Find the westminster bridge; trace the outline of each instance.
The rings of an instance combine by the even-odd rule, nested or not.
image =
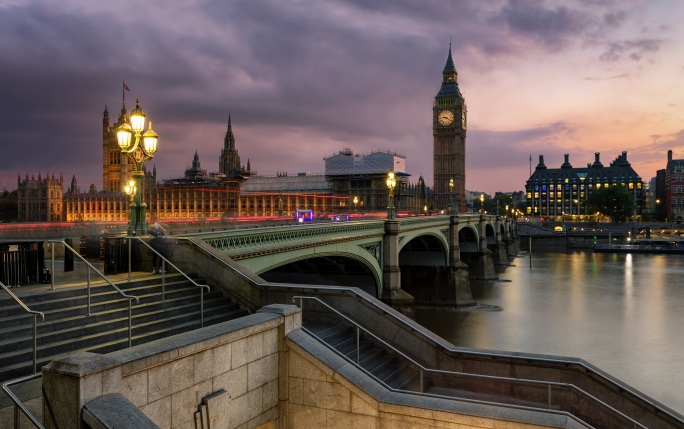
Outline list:
[[[420,304],[429,305],[466,306],[475,304],[470,291],[469,279],[496,279],[494,264],[508,265],[508,256],[515,254],[518,248],[517,225],[512,219],[489,215],[437,215],[360,221],[294,225],[174,235],[178,239],[201,240],[267,281],[306,284],[355,286],[398,308]]]

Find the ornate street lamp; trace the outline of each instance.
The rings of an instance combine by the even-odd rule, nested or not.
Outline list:
[[[388,219],[396,219],[393,197],[393,191],[396,186],[395,176],[393,172],[389,172],[388,177],[386,181],[387,186],[389,189],[389,200],[388,213],[387,215]]]
[[[356,213],[357,211],[358,197],[356,196],[355,195],[353,200],[354,206],[354,212]]]
[[[481,204],[481,209],[480,211],[482,215],[484,212],[484,201],[485,197],[484,194],[481,194],[480,198]]]
[[[118,144],[122,153],[127,154],[133,166],[132,180],[125,188],[126,193],[132,196],[130,207],[130,216],[127,235],[147,235],[148,231],[146,219],[146,210],[147,206],[142,200],[142,189],[143,167],[146,161],[152,159],[157,149],[158,134],[152,130],[151,121],[147,131],[143,133],[145,121],[145,115],[139,104],[139,100],[136,100],[136,107],[130,114],[130,125],[124,122],[118,129],[117,134]],[[132,134],[135,133],[135,143],[131,146]],[[143,143],[139,143],[142,136]]]
[[[453,193],[454,181],[452,177],[449,182],[450,192],[449,209],[450,213],[453,212],[453,207],[454,203],[453,198]]]
[[[506,205],[505,207],[506,211],[505,210],[506,215],[506,217],[508,212],[509,206],[510,205]]]

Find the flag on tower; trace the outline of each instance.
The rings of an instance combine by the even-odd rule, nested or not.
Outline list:
[[[125,84],[125,81],[123,84],[124,88],[126,91],[130,91],[129,87]]]

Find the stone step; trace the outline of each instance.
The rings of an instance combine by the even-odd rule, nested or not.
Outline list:
[[[85,306],[87,303],[87,292],[85,288],[79,289],[79,294],[71,294],[67,297],[52,296],[47,299],[45,299],[28,306],[31,310],[45,313],[57,309],[61,309],[70,307]],[[91,305],[102,303],[121,302],[127,305],[128,299],[123,297],[114,289],[108,284],[106,288],[98,288],[97,292],[91,287]],[[136,285],[126,288],[123,292],[143,299],[141,295],[152,296],[156,293],[161,294],[161,283],[156,284],[150,284]],[[17,316],[30,319],[33,317],[15,302],[12,305],[0,308],[0,320],[10,318]],[[173,290],[174,287],[184,286],[198,288],[188,281],[184,279],[166,284],[167,290]]]
[[[37,346],[37,358],[41,358],[62,353],[84,349],[90,345],[105,343],[121,338],[128,338],[128,318],[121,318],[110,322],[109,329],[92,333],[75,331],[70,329],[65,333],[57,334],[51,342]],[[190,321],[200,321],[199,307],[196,311],[186,312],[179,315],[158,319],[148,323],[138,324],[133,323],[132,332],[134,336],[144,335],[144,332],[165,330]],[[14,348],[8,352],[0,353],[0,368],[6,366],[32,359],[32,348],[29,341],[28,347]],[[216,312],[216,308],[206,311],[205,317],[212,315]]]
[[[84,294],[86,289],[84,276],[82,285],[63,288],[57,288],[54,290],[44,290],[33,293],[20,294],[19,297],[29,308],[33,304],[48,300],[68,298]],[[149,278],[141,280],[136,280],[129,282],[115,283],[117,287],[124,291],[134,287],[154,285],[158,284],[161,285],[161,275],[157,278]],[[13,298],[3,294],[0,298],[0,313],[4,307],[13,307],[17,305]],[[109,284],[98,284],[96,285],[91,285],[91,293],[100,293],[114,290]],[[188,281],[183,275],[177,274],[167,274],[166,279],[166,283]],[[197,276],[189,276],[197,282]],[[95,277],[91,277],[95,282]],[[98,275],[97,280],[100,280]]]
[[[67,307],[62,307],[51,310],[45,312],[45,321],[37,320],[37,326],[39,327],[63,321],[87,317],[87,304],[83,304]],[[11,337],[13,330],[32,329],[32,315],[25,313],[20,316],[13,316],[0,318],[0,339]],[[91,317],[95,316],[100,318],[104,315],[117,311],[128,311],[128,299],[118,299],[96,303],[91,303]],[[199,300],[199,291],[197,287],[184,283],[173,288],[167,287],[165,298],[166,302],[196,296]],[[133,303],[133,315],[141,311],[145,306],[161,304],[161,292],[157,293],[152,289],[152,293],[139,295],[140,304]],[[210,292],[214,294],[221,294],[218,292]]]
[[[200,327],[199,315],[198,311],[194,320],[187,321],[169,328],[155,330],[141,333],[133,336],[132,341],[133,346],[158,339],[197,329]],[[127,327],[115,331],[115,338],[103,343],[99,343],[95,344],[86,342],[85,346],[78,348],[78,351],[89,351],[97,353],[107,353],[128,347]],[[0,380],[7,380],[30,374],[32,366],[32,359],[30,350],[22,361],[5,366],[0,366]],[[243,309],[220,311],[220,306],[213,315],[205,318],[204,326],[208,326],[248,315],[247,311]],[[38,369],[45,365],[55,358],[64,356],[73,353],[73,351],[69,351],[47,356],[40,356],[37,360],[37,365]]]
[[[93,334],[128,325],[128,307],[117,310],[112,310],[102,313],[89,316],[62,319],[52,324],[38,324],[36,344],[41,346],[71,338],[76,338],[84,334]],[[149,323],[159,319],[183,314],[188,311],[199,311],[200,307],[199,297],[182,297],[173,300],[172,302],[147,304],[145,310],[140,310],[137,306],[133,308],[139,311],[132,312],[133,326]],[[10,347],[16,350],[22,348],[32,348],[32,327],[21,327],[20,329],[14,328],[5,333],[12,336],[0,342],[0,351]],[[226,304],[220,295],[211,297],[205,297],[205,311]],[[238,304],[232,304],[236,309]]]

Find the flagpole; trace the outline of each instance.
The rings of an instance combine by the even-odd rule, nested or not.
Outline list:
[[[121,107],[125,107],[125,80],[123,80],[122,83],[122,94],[123,106]]]

